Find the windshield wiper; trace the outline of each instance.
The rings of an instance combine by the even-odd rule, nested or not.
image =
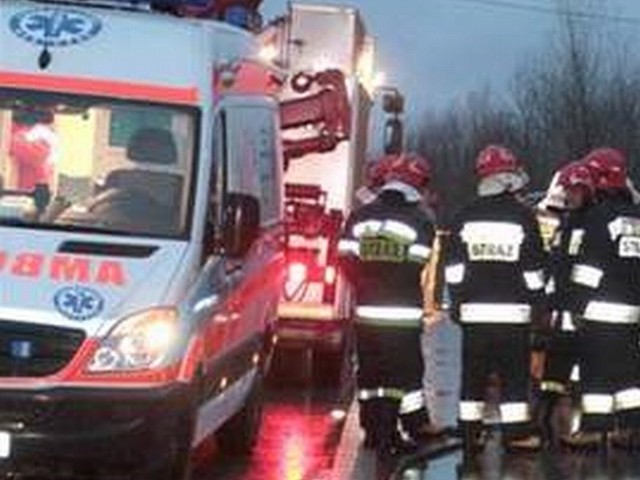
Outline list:
[[[33,223],[17,218],[0,218],[0,226],[7,226],[12,227],[17,226],[21,227],[25,226],[29,226],[33,225]]]

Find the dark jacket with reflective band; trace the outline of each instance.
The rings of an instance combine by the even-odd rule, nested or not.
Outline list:
[[[428,216],[417,203],[408,202],[402,192],[392,191],[382,191],[372,203],[362,206],[351,214],[347,221],[343,235],[343,240],[355,242],[359,245],[359,255],[341,255],[341,264],[355,289],[357,305],[380,306],[422,307],[422,290],[420,282],[421,272],[428,260],[428,256],[411,254],[431,249],[435,233],[434,228]],[[395,229],[384,228],[385,222],[391,225],[405,225],[407,232],[415,231],[415,238],[405,237],[393,233]],[[382,225],[380,230],[375,228],[377,222]]]
[[[526,304],[535,309],[543,307],[545,302],[544,283],[544,269],[547,258],[534,212],[511,195],[505,194],[489,197],[481,197],[458,214],[454,222],[447,261],[447,280],[455,309],[453,318],[460,319],[460,305],[465,304]],[[524,273],[530,273],[535,279],[535,285],[528,286]]]
[[[602,198],[600,202],[587,212],[584,219],[585,234],[580,253],[572,273],[572,279],[577,291],[576,313],[590,317],[587,307],[590,302],[597,302],[635,306],[640,305],[640,207],[636,206],[625,193],[619,195]],[[615,312],[605,304],[599,313],[609,312],[614,315],[604,321],[615,321]]]
[[[581,249],[585,234],[585,218],[592,205],[588,205],[563,215],[560,227],[557,233],[557,237],[553,244],[549,261],[548,271],[555,287],[550,294],[550,307],[559,312],[575,310],[575,288],[571,280],[571,274]]]

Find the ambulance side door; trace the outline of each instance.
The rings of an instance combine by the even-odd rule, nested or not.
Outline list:
[[[278,105],[274,100],[257,97],[238,99],[226,106],[227,149],[229,162],[227,190],[257,198],[260,205],[260,235],[245,258],[236,265],[233,273],[234,291],[231,295],[234,315],[228,325],[228,340],[232,350],[254,354],[257,343],[263,344],[265,335],[275,318],[284,262],[281,237],[282,219],[282,169],[279,145]]]

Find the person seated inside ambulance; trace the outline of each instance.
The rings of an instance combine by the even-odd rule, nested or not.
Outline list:
[[[151,128],[142,128],[135,132],[128,143],[126,151],[127,163],[126,167],[114,169],[107,173],[102,183],[96,187],[95,195],[81,205],[74,205],[67,209],[56,219],[56,223],[61,224],[85,225],[134,234],[163,236],[177,234],[180,230],[180,209],[183,186],[183,176],[172,171],[178,162],[178,152],[172,133],[165,129]]]

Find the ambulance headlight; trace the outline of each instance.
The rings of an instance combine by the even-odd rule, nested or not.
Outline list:
[[[157,308],[138,313],[126,318],[117,325],[106,338],[102,340],[89,365],[88,370],[94,373],[141,370],[161,367],[166,361],[178,342],[179,334],[179,316],[177,310],[170,308]]]

